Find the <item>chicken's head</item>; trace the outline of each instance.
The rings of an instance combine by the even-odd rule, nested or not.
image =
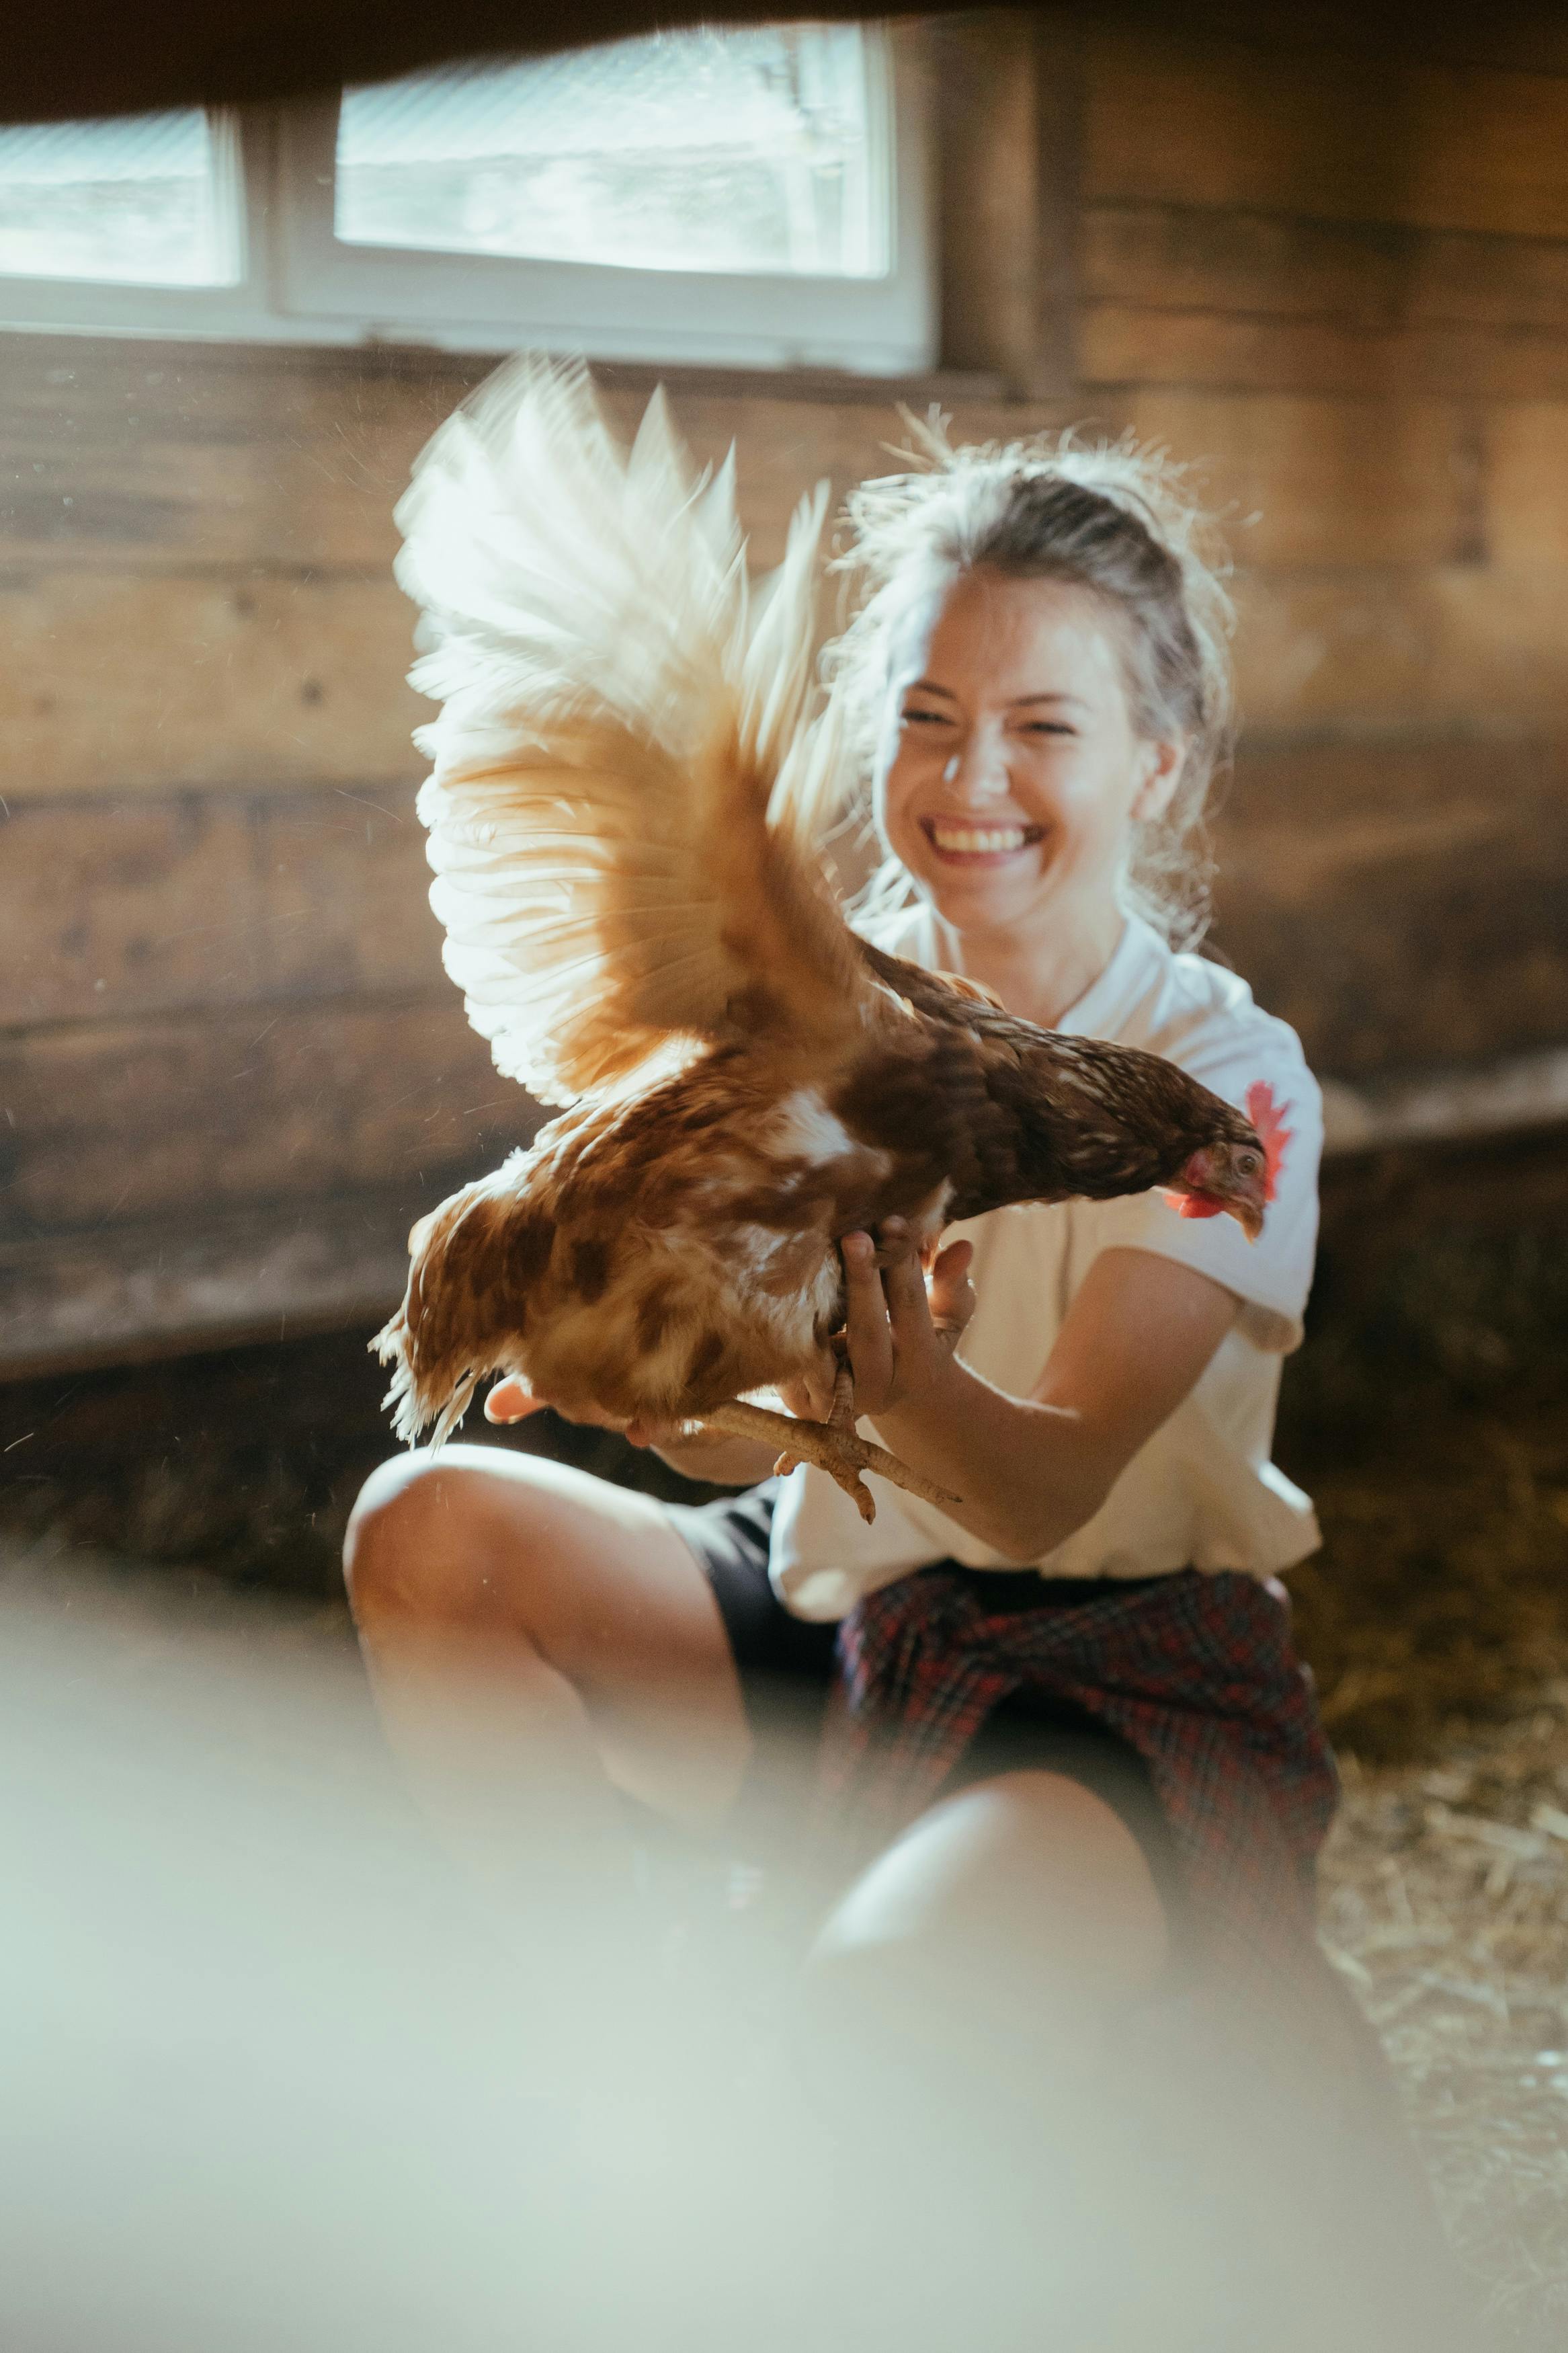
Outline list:
[[[1268,1163],[1261,1142],[1250,1131],[1245,1135],[1216,1138],[1194,1149],[1166,1189],[1182,1217],[1206,1218],[1225,1213],[1236,1218],[1251,1241],[1261,1234],[1269,1189]]]

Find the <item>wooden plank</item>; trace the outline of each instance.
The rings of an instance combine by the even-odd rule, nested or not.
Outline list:
[[[183,796],[163,803],[64,803],[24,808],[0,839],[12,889],[11,918],[0,937],[0,999],[14,1020],[95,1021],[116,1041],[138,1017],[258,1006],[252,1035],[292,999],[384,992],[417,995],[471,1049],[458,1022],[458,999],[441,972],[418,831],[330,792],[300,799]],[[1458,978],[1465,1007],[1444,1001],[1432,1018],[1442,1033],[1460,1016],[1475,1027],[1477,1053],[1554,1033],[1554,993],[1563,978],[1554,937],[1568,927],[1552,862],[1568,793],[1563,740],[1351,740],[1273,744],[1250,735],[1220,829],[1224,905],[1240,926],[1242,966],[1278,976],[1283,960],[1310,982],[1341,931],[1359,927],[1381,958],[1372,977],[1363,957],[1347,987],[1433,1059],[1448,1050],[1429,1031],[1426,966],[1407,928],[1446,876],[1492,877],[1506,938],[1488,938]],[[1368,1049],[1361,1029],[1345,1044],[1342,1012],[1314,1016],[1317,1049],[1328,1068],[1360,1068]]]
[[[260,1008],[135,1023],[96,1023],[16,1033],[0,1042],[0,1234],[18,1240],[37,1233],[374,1186],[410,1185],[438,1197],[460,1174],[479,1172],[531,1133],[538,1115],[518,1088],[496,1075],[486,1047],[468,1029],[454,991],[449,1005],[338,1004]]]
[[[1560,76],[1396,62],[1304,49],[1288,58],[1250,44],[1108,27],[1091,36],[1089,49],[1084,188],[1088,196],[1256,208],[1332,220],[1385,221],[1441,229],[1559,238],[1568,236],[1568,80]]]
[[[1426,232],[1387,222],[1366,224],[1310,220],[1243,209],[1113,201],[1083,207],[1081,279],[1086,298],[1110,305],[1327,321],[1368,331],[1462,326],[1568,332],[1568,240]]]
[[[419,995],[437,1015],[454,1019],[458,999],[441,972],[418,828],[329,792],[306,797],[186,796],[158,803],[67,803],[25,807],[2,836],[16,913],[0,941],[0,1002],[23,1020],[100,1020],[116,1035],[135,1017],[258,1004],[258,1029],[283,1002],[346,993]],[[1264,964],[1273,971],[1278,927],[1285,923],[1312,969],[1316,933],[1331,939],[1342,907],[1398,950],[1376,979],[1389,1018],[1409,1027],[1408,998],[1426,990],[1425,967],[1402,960],[1406,876],[1418,904],[1428,876],[1468,870],[1496,873],[1513,942],[1495,983],[1480,971],[1463,976],[1484,1051],[1503,1050],[1521,956],[1545,977],[1524,985],[1529,1034],[1541,1034],[1557,960],[1542,941],[1563,918],[1552,884],[1530,920],[1531,871],[1561,828],[1568,781],[1560,741],[1381,740],[1272,744],[1250,736],[1220,830],[1226,903],[1257,903]],[[1328,1067],[1351,1067],[1351,1051],[1322,1032]]]
[[[1252,983],[1260,1001],[1297,1028],[1315,1066],[1343,1077],[1494,1058],[1562,1045],[1568,994],[1568,741],[1525,743],[1485,738],[1465,742],[1246,744],[1215,839],[1220,866],[1215,945]]]
[[[1485,487],[1488,547],[1500,565],[1521,567],[1568,565],[1568,384],[1563,384],[1562,398],[1500,409],[1488,419]]]
[[[38,796],[219,785],[266,786],[415,778],[421,769],[407,735],[427,711],[402,682],[410,655],[412,610],[390,580],[308,576],[235,578],[52,571],[0,581],[0,617],[11,656],[0,682],[0,710],[16,786]],[[1216,503],[1258,518],[1243,552],[1251,565],[1428,564],[1468,551],[1474,529],[1464,465],[1470,421],[1455,403],[1337,401],[1278,395],[1233,396],[1152,388],[1100,403],[1100,419],[1112,431],[1127,427],[1200,460]],[[824,469],[837,486],[895,465],[883,442],[901,430],[896,417],[858,407],[827,420],[783,404],[753,403],[742,451],[742,494],[759,530],[758,556],[775,554],[794,501]],[[1049,409],[970,406],[956,414],[959,438],[1015,435],[1053,420]],[[720,453],[700,415],[702,453]]]
[[[121,1223],[91,1232],[0,1245],[0,1382],[357,1326],[367,1336],[400,1300],[406,1274],[406,1231],[426,1204],[417,1193],[368,1189],[353,1195],[302,1199],[287,1207]],[[1552,1169],[1555,1200],[1568,1199],[1562,1111],[1554,1126],[1546,1099],[1568,1103],[1568,1058],[1559,1055],[1497,1069],[1416,1075],[1380,1089],[1331,1090],[1324,1204],[1332,1218],[1349,1219],[1392,1195],[1450,1219],[1474,1185],[1444,1183],[1456,1171],[1493,1172],[1500,1207],[1519,1213],[1521,1188],[1505,1189],[1515,1167]],[[1458,1124],[1434,1126],[1430,1113],[1447,1104]]]
[[[423,766],[407,739],[429,711],[405,685],[415,614],[388,575],[108,569],[55,565],[0,575],[0,622],[9,656],[0,681],[0,719],[9,752],[5,797],[142,792],[181,786],[371,786],[416,779]],[[744,405],[696,401],[680,411],[700,460],[721,460],[740,424],[740,496],[760,565],[777,560],[796,501],[824,475],[840,494],[863,475],[893,470],[888,446],[905,431],[894,408],[845,403],[830,408],[759,398]],[[976,406],[961,413],[958,429],[981,438],[1049,420],[1052,412]],[[383,504],[395,487],[382,470],[374,495]],[[619,413],[631,422],[635,405],[622,395]]]
[[[192,1210],[174,1218],[115,1224],[89,1232],[0,1245],[0,1380],[163,1356],[360,1325],[368,1335],[397,1304],[407,1275],[406,1232],[428,1202],[416,1193],[367,1190],[362,1194],[227,1213]]]
[[[1396,228],[1301,220],[1240,209],[1129,201],[1102,201],[1083,206],[1079,273],[1086,301],[1131,309],[1163,309],[1334,320],[1368,328],[1389,325],[1397,314],[1400,292],[1417,237]]]
[[[1234,554],[1248,569],[1315,565],[1342,567],[1432,565],[1470,552],[1474,535],[1472,485],[1465,470],[1472,428],[1467,411],[1455,403],[1418,400],[1345,400],[1285,394],[1226,394],[1154,387],[1124,393],[1097,404],[1094,412],[1192,462],[1213,506],[1234,519]]]
[[[14,335],[0,338],[0,565],[39,562],[157,569],[268,563],[278,566],[385,571],[396,545],[390,512],[419,447],[490,364],[484,360],[395,368],[360,353],[303,353],[286,347],[233,347]]]
[[[427,906],[429,876],[410,788],[371,786],[268,796],[189,792],[149,797],[18,802],[0,823],[0,862],[7,875],[6,920],[0,927],[0,1018],[10,1025],[136,1016],[298,997],[390,992],[444,999],[449,987],[439,965],[440,930]]]
[[[420,448],[494,363],[404,355],[401,366],[372,354],[247,347],[242,367],[228,348],[0,334],[0,571],[250,572],[386,575],[398,543],[392,514]],[[949,386],[819,382],[809,395],[774,376],[738,377],[716,389],[703,372],[668,370],[678,418],[703,462],[716,462],[739,441],[741,510],[758,538],[757,561],[775,561],[795,501],[824,474],[842,489],[887,465],[884,444],[897,436],[897,400],[952,396]],[[655,370],[601,370],[612,421],[629,432],[659,378]]]
[[[403,682],[412,654],[413,609],[390,580],[261,576],[240,579],[51,572],[0,580],[0,624],[8,655],[0,677],[0,724],[7,747],[8,786],[41,797],[216,784],[305,786],[417,777],[424,767],[408,737],[431,711]]]
[[[150,590],[144,638],[110,602],[114,566],[189,570],[195,562],[304,571],[304,578],[233,581],[234,597],[251,596],[258,631],[313,645],[346,628],[353,599],[384,614],[371,688],[378,703],[395,697],[388,666],[405,666],[407,613],[385,582],[395,542],[388,518],[411,461],[432,426],[465,388],[460,375],[358,378],[345,366],[305,371],[309,400],[290,399],[289,371],[265,367],[238,406],[234,368],[185,357],[168,409],[142,418],[142,436],[118,430],[125,361],[91,343],[92,365],[110,368],[107,391],[80,438],[92,459],[80,475],[60,473],[79,520],[66,537],[0,542],[0,562],[69,565],[86,574],[76,597],[26,569],[9,586],[38,617],[22,640],[30,661],[47,660],[50,641],[75,659],[81,630],[97,623],[89,681],[106,657],[125,663],[132,697],[145,663],[173,642],[202,647],[205,661],[247,658],[227,650],[236,616],[224,606],[226,578]],[[1216,455],[1239,480],[1234,493],[1271,518],[1301,501],[1345,508],[1329,560],[1390,561],[1384,513],[1396,512],[1404,539],[1429,555],[1447,547],[1455,527],[1441,443],[1453,421],[1433,402],[1394,403],[1373,430],[1359,402],[1252,406],[1244,399],[1156,393],[1143,409],[1127,400],[1100,405],[1110,422],[1161,433],[1184,455]],[[840,495],[856,481],[893,468],[887,445],[902,438],[892,387],[851,401],[677,391],[676,416],[702,462],[716,462],[737,442],[739,498],[759,564],[775,561],[795,501],[821,477]],[[163,470],[177,474],[187,453],[201,486],[190,513],[219,534],[206,543],[127,526],[119,540],[94,500],[141,500],[156,492],[142,473],[150,446]],[[1074,420],[1082,403],[952,403],[958,438],[1006,438]],[[262,426],[268,449],[297,439],[303,470],[266,506],[247,501],[252,404],[264,407],[273,396],[288,427]],[[14,466],[64,465],[44,405],[13,450]],[[616,371],[608,407],[623,429],[634,424],[649,385]],[[314,671],[299,659],[271,691],[286,709]],[[359,775],[397,773],[383,754],[359,761]],[[310,707],[311,744],[330,725],[324,701]],[[316,575],[333,569],[373,573],[342,586]],[[236,475],[203,473],[215,448]],[[183,752],[180,779],[208,780]],[[1288,542],[1268,562],[1303,560]],[[359,728],[365,714],[353,706],[344,723]],[[342,754],[321,773],[347,774]],[[280,764],[272,744],[265,781]],[[167,725],[181,727],[178,698]],[[44,770],[39,788],[60,788]]]
[[[1355,396],[1438,395],[1488,402],[1548,400],[1568,396],[1568,332],[1524,329],[1498,333],[1460,326],[1429,326],[1389,331],[1345,325],[1332,319],[1286,319],[1100,303],[1087,306],[1079,322],[1085,385],[1173,385],[1228,390],[1290,391]]]
[[[1523,734],[1555,733],[1568,721],[1568,638],[1562,620],[1568,599],[1568,571],[1543,565],[1506,569],[1476,564],[1357,577],[1251,573],[1237,579],[1237,666],[1242,709],[1248,725],[1258,732],[1342,728],[1394,737],[1447,727]]]

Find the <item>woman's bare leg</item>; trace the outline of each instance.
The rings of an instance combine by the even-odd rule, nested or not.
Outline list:
[[[906,2078],[911,2048],[928,2055],[932,2096],[966,2084],[979,2100],[1033,2084],[1054,2098],[1065,2084],[1092,2079],[1108,2029],[1127,2005],[1152,1989],[1167,1960],[1169,1939],[1163,1907],[1137,1841],[1110,1806],[1095,1793],[1062,1775],[1034,1769],[1000,1774],[938,1802],[876,1860],[837,1905],[818,1936],[808,1968],[810,2014],[858,2075],[860,2094],[875,2103],[879,2069],[889,2081]]]
[[[387,1736],[437,1828],[502,1908],[532,1924],[551,1915],[563,1895],[601,1897],[625,1867],[626,1840],[616,1788],[692,1827],[718,1821],[737,1790],[750,1748],[740,1690],[717,1607],[699,1566],[658,1504],[564,1467],[494,1450],[458,1446],[384,1464],[367,1482],[352,1516],[344,1549],[350,1594]]]

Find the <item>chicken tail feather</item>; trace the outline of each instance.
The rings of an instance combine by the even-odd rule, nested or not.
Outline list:
[[[394,1412],[396,1435],[412,1448],[429,1426],[431,1450],[439,1449],[461,1421],[479,1383],[490,1371],[518,1368],[528,1319],[528,1292],[548,1262],[554,1229],[552,1220],[516,1196],[525,1154],[516,1154],[491,1176],[461,1189],[416,1225],[410,1236],[410,1272],[403,1303],[369,1345],[393,1376],[383,1407]]]

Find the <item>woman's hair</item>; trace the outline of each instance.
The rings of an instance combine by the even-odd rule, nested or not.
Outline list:
[[[844,511],[852,543],[837,565],[860,599],[856,616],[824,657],[831,712],[849,758],[852,797],[864,817],[897,633],[916,596],[973,570],[1070,583],[1094,593],[1115,617],[1133,725],[1149,741],[1185,743],[1178,787],[1162,817],[1136,827],[1123,886],[1125,900],[1178,945],[1195,944],[1206,925],[1210,869],[1203,822],[1213,778],[1228,763],[1232,733],[1227,568],[1208,521],[1165,453],[1126,438],[1113,445],[1080,446],[1072,434],[953,448],[936,413],[925,423],[905,415],[916,442],[908,472],[862,484]],[[909,880],[889,858],[859,895],[856,910],[864,916],[889,911],[909,898]]]

